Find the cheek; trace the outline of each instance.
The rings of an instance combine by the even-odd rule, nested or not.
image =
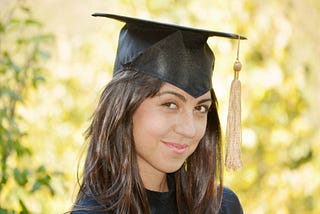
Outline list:
[[[197,127],[197,138],[199,138],[199,140],[204,136],[206,129],[207,123],[207,119],[205,119],[207,118],[203,119],[199,121],[198,120]]]
[[[144,120],[137,120],[133,122],[133,134],[135,142],[138,143],[142,140],[145,141],[150,141],[150,140],[158,138],[165,134],[166,132],[166,130],[164,124],[163,126],[161,121],[155,119],[153,120],[148,120],[142,119]]]
[[[207,125],[206,121],[204,122],[202,121],[197,124],[197,129],[196,136],[194,138],[194,146],[191,153],[193,153],[195,151],[199,144],[201,139],[202,139],[205,134],[206,130],[206,125]]]
[[[155,139],[155,140],[166,134],[170,129],[167,122],[168,122],[166,118],[162,116],[158,113],[154,111],[150,110],[142,109],[139,110],[133,114],[133,133],[135,142],[137,143],[148,141],[150,142],[151,140]]]

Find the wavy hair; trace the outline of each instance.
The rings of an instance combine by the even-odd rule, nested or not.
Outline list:
[[[116,213],[150,213],[146,191],[139,174],[134,143],[132,121],[133,113],[146,98],[155,96],[163,84],[162,80],[134,71],[124,71],[113,78],[103,91],[96,109],[92,116],[92,121],[86,132],[86,139],[89,143],[79,191],[73,210],[81,209],[79,205],[86,195],[96,200],[100,205],[98,210],[109,211]],[[220,206],[222,195],[222,169],[220,124],[218,116],[216,98],[212,89],[211,95],[214,102],[208,114],[206,131],[196,150],[186,161],[187,167],[182,167],[174,173],[176,185],[176,196],[179,213],[216,213]],[[85,208],[91,210],[98,209],[98,207]]]

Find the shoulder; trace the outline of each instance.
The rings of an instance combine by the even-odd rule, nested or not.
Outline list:
[[[230,189],[226,187],[224,187],[223,192],[222,201],[220,209],[219,214],[243,214],[243,210],[239,199],[237,195]]]
[[[101,205],[92,197],[86,196],[85,195],[83,199],[82,199],[77,203],[75,205],[71,213],[72,214],[100,214],[105,213],[107,212],[98,211],[102,209],[103,209]],[[108,211],[107,213],[109,213]]]

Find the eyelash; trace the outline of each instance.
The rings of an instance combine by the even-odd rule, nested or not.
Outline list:
[[[206,113],[209,111],[209,106],[207,105],[198,105],[200,106],[196,106],[195,109],[201,113],[205,114]],[[204,111],[201,111],[201,108],[204,108]]]
[[[163,103],[162,106],[164,106],[170,109],[176,109],[178,106],[176,103],[172,102],[165,102],[167,103]],[[174,105],[176,107],[172,108],[172,107],[171,105]]]

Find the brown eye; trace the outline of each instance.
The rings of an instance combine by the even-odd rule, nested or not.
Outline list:
[[[161,105],[164,106],[170,109],[177,109],[177,105],[175,103],[171,102],[167,102]]]
[[[205,105],[198,105],[200,106],[196,106],[195,109],[197,111],[200,113],[207,113],[209,109],[209,106]]]

